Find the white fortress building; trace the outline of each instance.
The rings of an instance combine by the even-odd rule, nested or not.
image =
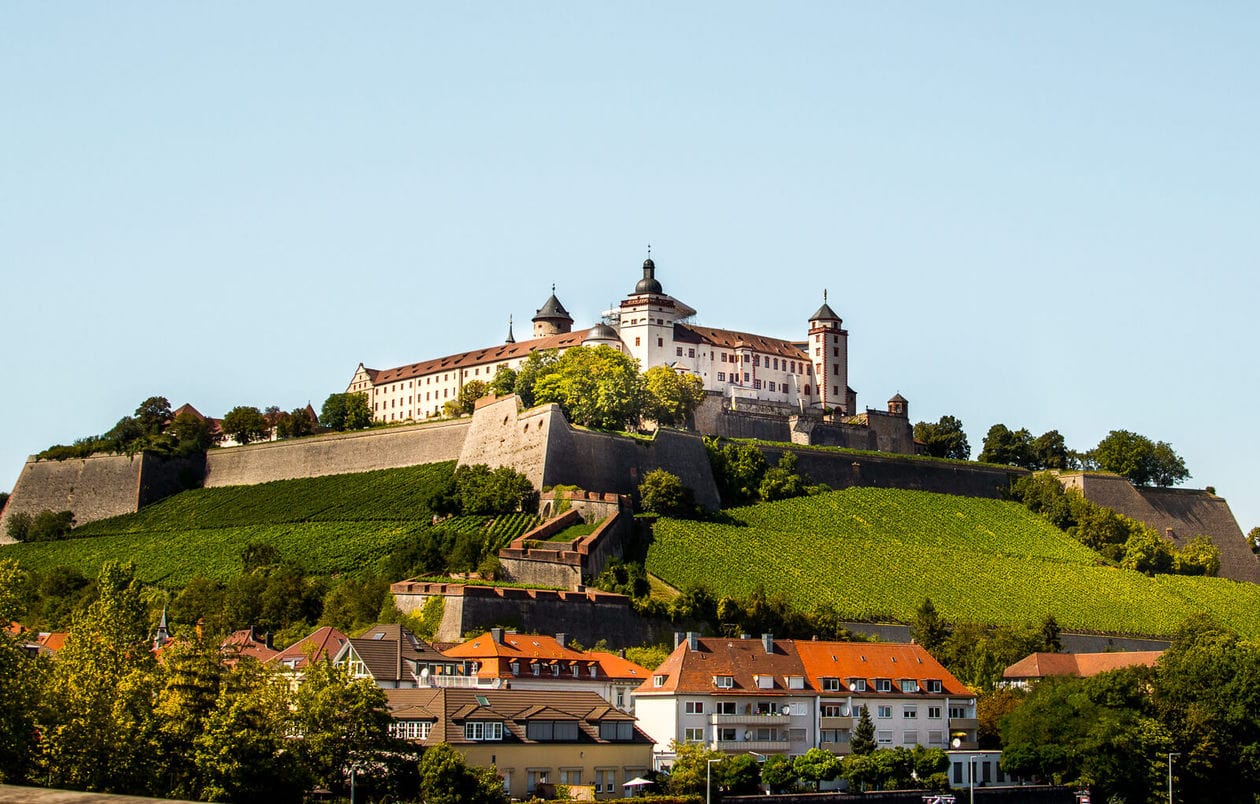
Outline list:
[[[510,331],[503,344],[383,370],[358,366],[346,391],[365,394],[375,419],[384,422],[417,421],[441,416],[444,403],[457,398],[461,388],[472,380],[490,381],[501,365],[517,370],[531,352],[554,349],[560,352],[577,345],[607,345],[636,358],[642,371],[662,364],[700,378],[706,390],[731,398],[754,400],[845,415],[858,414],[856,394],[848,385],[848,335],[840,318],[826,302],[809,318],[806,340],[792,341],[744,332],[698,326],[691,322],[697,310],[664,292],[651,258],[643,262],[642,277],[616,308],[605,313],[603,321],[587,329],[573,330],[573,319],[553,292],[533,318],[533,339],[517,342]]]

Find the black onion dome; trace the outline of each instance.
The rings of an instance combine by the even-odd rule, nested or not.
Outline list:
[[[649,258],[643,262],[643,278],[635,285],[635,293],[663,294],[663,290],[662,285],[654,278],[655,265],[653,259]]]

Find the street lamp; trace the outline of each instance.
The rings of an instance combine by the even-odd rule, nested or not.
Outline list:
[[[1182,755],[1178,752],[1169,752],[1168,755],[1168,798],[1169,804],[1172,804],[1173,800],[1173,778],[1172,774],[1173,766],[1173,758]]]
[[[712,764],[723,761],[723,757],[718,759],[710,759],[706,760],[706,804],[711,804],[711,768]]]

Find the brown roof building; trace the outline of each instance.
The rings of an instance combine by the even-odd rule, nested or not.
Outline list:
[[[680,639],[674,651],[635,692],[636,712],[644,729],[655,738],[658,751],[668,751],[671,742],[704,744],[727,753],[803,753],[813,746],[847,754],[851,733],[864,707],[875,725],[877,742],[882,747],[923,745],[945,749],[955,737],[963,749],[976,747],[975,696],[919,645],[780,640],[764,634],[760,639],[703,637],[690,633]]]
[[[1131,651],[1127,652],[1085,653],[1080,654],[1035,652],[1004,669],[1003,685],[1024,688],[1048,677],[1089,677],[1113,670],[1137,666],[1154,667],[1163,651]]]
[[[436,689],[386,689],[395,735],[429,745],[444,741],[459,750],[471,764],[495,767],[504,781],[505,790],[514,798],[525,799],[544,792],[543,785],[589,786],[597,798],[622,798],[624,783],[648,771],[652,765],[652,739],[636,726],[634,718],[591,692],[502,689],[486,690],[440,688]]]
[[[579,651],[566,646],[568,636],[561,633],[554,636],[522,634],[495,628],[444,651],[446,656],[473,661],[479,688],[508,688],[524,690],[566,690],[594,692],[619,709],[631,711],[633,690],[650,676],[650,671],[624,658],[608,653]]]
[[[379,624],[371,627],[361,637],[348,639],[335,654],[333,661],[337,666],[345,666],[353,678],[370,678],[384,689],[471,685],[469,662],[447,657],[404,627],[398,624]]]

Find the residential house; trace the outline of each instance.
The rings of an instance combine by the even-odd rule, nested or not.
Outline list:
[[[652,739],[636,726],[634,717],[612,706],[592,691],[548,690],[437,688],[429,689],[386,689],[386,694],[394,721],[394,735],[428,745],[445,742],[459,750],[471,765],[494,766],[502,778],[505,791],[514,799],[527,799],[549,791],[550,786],[587,787],[599,799],[624,797],[625,783],[647,772],[652,766]]]
[[[332,660],[350,639],[342,631],[330,626],[323,626],[306,637],[267,659],[268,664],[298,677],[302,676],[311,661]]]
[[[353,678],[372,678],[377,685],[386,689],[395,689],[460,685],[468,686],[472,683],[470,662],[446,656],[399,624],[380,624],[370,627],[361,637],[348,639],[334,655],[333,664],[346,667]]]
[[[877,744],[882,747],[923,745],[945,749],[956,739],[958,748],[976,748],[976,702],[972,693],[919,645],[909,644],[776,640],[768,633],[759,639],[704,637],[691,633],[679,636],[675,650],[635,692],[636,713],[643,728],[654,737],[661,760],[672,760],[671,743],[702,743],[726,753],[800,754],[816,746],[844,755],[864,706],[875,726]]]
[[[230,667],[235,666],[242,658],[251,658],[264,663],[279,652],[272,645],[272,638],[270,633],[259,633],[254,626],[249,628],[235,631],[220,643],[220,651],[224,664]]]
[[[1002,685],[1007,687],[1026,688],[1045,678],[1053,676],[1088,677],[1113,670],[1136,666],[1154,667],[1163,651],[1130,651],[1126,652],[1085,653],[1059,653],[1037,652],[1030,654],[1004,670]]]
[[[507,688],[527,690],[590,690],[622,711],[632,711],[632,691],[650,676],[650,671],[620,656],[609,653],[580,651],[569,647],[566,633],[559,633],[554,636],[521,634],[499,628],[492,629],[461,644],[443,651],[446,656],[474,662],[478,688]]]

